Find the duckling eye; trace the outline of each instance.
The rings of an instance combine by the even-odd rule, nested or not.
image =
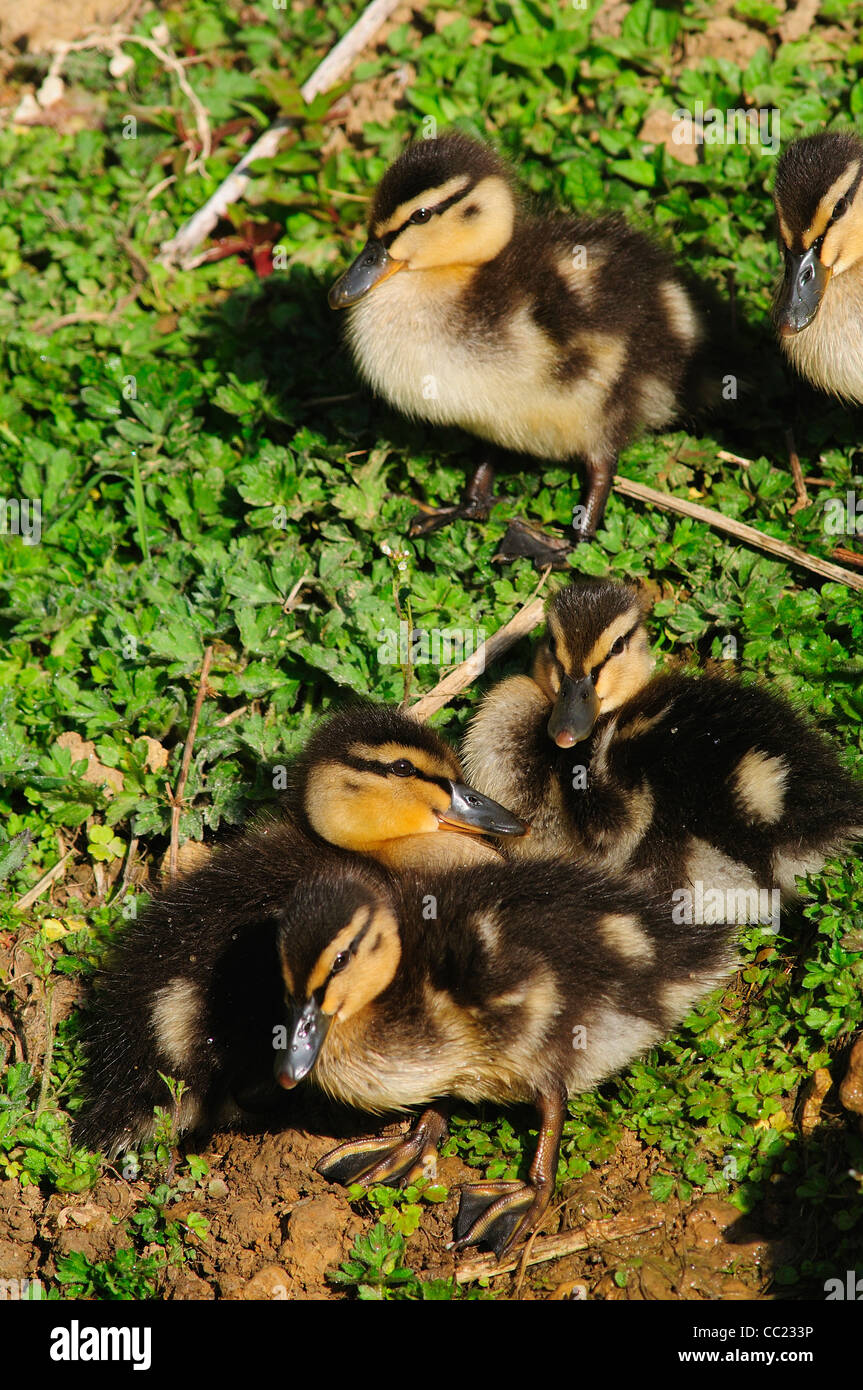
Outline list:
[[[344,969],[350,959],[351,952],[347,949],[337,955],[332,964],[330,974],[333,975]]]
[[[848,199],[844,196],[839,198],[834,208],[831,216],[831,220],[835,221],[844,214],[848,207]]]
[[[416,775],[417,770],[411,761],[407,759],[398,759],[391,764],[389,769],[394,775],[402,777],[407,777]]]
[[[425,223],[432,217],[432,211],[427,208],[421,208],[414,211],[410,219],[410,223]]]
[[[624,636],[619,636],[612,645],[610,649],[610,655],[618,655],[622,653],[626,645],[626,640]]]

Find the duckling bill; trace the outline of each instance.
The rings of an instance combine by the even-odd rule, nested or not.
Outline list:
[[[591,539],[602,519],[618,453],[640,430],[666,426],[676,415],[702,331],[697,313],[670,259],[621,219],[566,215],[536,216],[526,210],[511,171],[492,149],[457,133],[413,144],[387,171],[374,197],[367,245],[329,293],[331,307],[348,310],[348,338],[358,369],[375,391],[407,414],[433,423],[459,426],[500,448],[551,460],[585,459],[588,478],[587,493],[574,526],[574,540]],[[455,517],[485,517],[492,500],[492,471],[486,463],[468,487],[460,506],[428,511],[413,529],[419,534]]]

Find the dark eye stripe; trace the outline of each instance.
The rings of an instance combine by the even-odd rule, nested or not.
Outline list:
[[[605,658],[592,668],[591,677],[595,683],[597,676],[613,654],[620,654],[620,652],[615,653],[610,649]],[[640,625],[640,618],[626,633],[621,635],[624,641],[624,646],[627,644]],[[614,646],[619,639],[618,637],[613,645]]]
[[[457,203],[463,200],[473,189],[474,185],[472,180],[464,189],[452,195],[437,205],[425,208],[432,216],[441,214]],[[397,237],[412,223],[413,213],[401,225],[384,235],[380,239],[385,248],[389,248]]]
[[[363,759],[347,754],[340,762],[357,770],[369,772],[382,777],[386,777],[392,774],[392,763],[367,759]],[[437,786],[449,793],[451,788],[449,779],[426,773],[415,767],[412,778]]]

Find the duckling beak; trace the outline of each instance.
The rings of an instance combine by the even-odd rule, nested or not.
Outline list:
[[[332,1016],[324,1013],[314,999],[310,999],[302,1006],[296,1006],[292,1012],[289,1027],[290,1036],[287,1047],[277,1053],[274,1071],[276,1081],[285,1089],[291,1089],[309,1073],[316,1061],[332,1021]]]
[[[814,246],[801,255],[795,255],[786,250],[785,276],[775,311],[775,321],[781,336],[792,336],[807,327],[816,316],[832,270],[823,264]]]
[[[446,811],[439,814],[440,826],[469,833],[482,834],[523,836],[529,831],[527,824],[508,812],[504,807],[466,785],[451,782],[452,794],[450,804]]]
[[[600,702],[591,676],[587,675],[577,681],[567,676],[563,677],[557,699],[548,726],[548,734],[559,747],[567,748],[586,739],[592,731],[600,711]]]
[[[371,237],[353,263],[333,285],[329,291],[328,302],[332,309],[342,309],[355,304],[377,285],[403,267],[406,262],[392,259],[382,242]]]

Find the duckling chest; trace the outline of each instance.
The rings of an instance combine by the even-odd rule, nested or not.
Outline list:
[[[608,386],[601,365],[562,386],[555,374],[559,354],[533,318],[526,302],[494,320],[494,324],[473,323],[464,310],[460,283],[428,289],[418,274],[403,272],[393,276],[350,310],[348,338],[359,371],[376,392],[407,414],[444,425],[458,425],[505,448],[561,459],[583,451],[593,438]]]

